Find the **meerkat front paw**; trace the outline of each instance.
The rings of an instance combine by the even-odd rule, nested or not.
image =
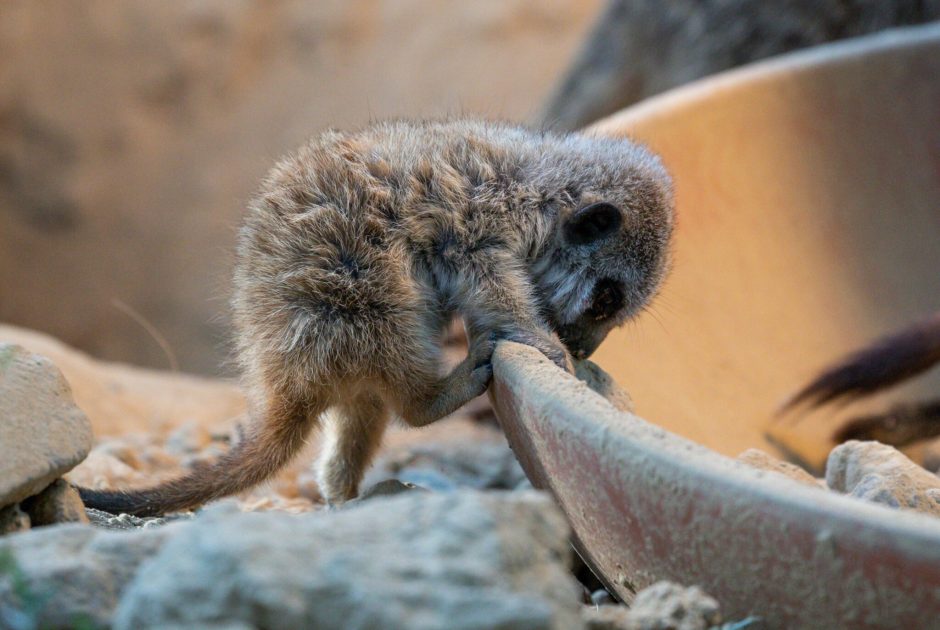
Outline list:
[[[573,362],[569,353],[558,337],[553,333],[525,330],[519,330],[511,331],[500,338],[534,347],[560,368],[571,374],[575,372]]]
[[[470,378],[478,392],[476,395],[481,395],[486,391],[492,378],[492,356],[498,336],[494,331],[474,337],[471,341],[468,352],[468,358],[471,368]]]

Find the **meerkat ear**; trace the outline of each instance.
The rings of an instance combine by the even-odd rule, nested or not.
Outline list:
[[[569,242],[576,245],[589,244],[603,239],[618,231],[622,224],[622,218],[620,210],[614,205],[604,202],[592,204],[580,209],[567,219],[563,227],[564,235]]]

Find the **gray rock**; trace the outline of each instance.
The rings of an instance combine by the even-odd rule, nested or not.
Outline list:
[[[15,504],[0,509],[0,536],[7,534],[28,530],[31,525],[29,515],[22,511],[19,505]]]
[[[89,421],[73,401],[69,386],[59,371],[48,359],[29,353],[17,345],[0,344],[0,508],[15,503],[39,492],[81,462],[87,455],[92,445],[92,433]]]
[[[830,489],[849,494],[855,497],[896,508],[910,509],[940,517],[940,478],[917,465],[893,447],[876,442],[865,442],[852,440],[844,443],[834,449],[829,456],[826,469],[826,480]]]
[[[418,464],[416,465],[407,465],[397,473],[402,483],[410,484],[428,490],[440,492],[448,492],[456,490],[461,487],[460,483],[443,471],[426,465]],[[379,473],[372,473],[371,477],[376,477]],[[474,484],[468,487],[476,487]]]
[[[363,485],[367,487],[390,477],[431,490],[440,491],[452,491],[460,488],[509,490],[517,488],[526,477],[514,454],[505,442],[480,441],[473,442],[471,449],[464,443],[433,443],[392,452],[382,458],[368,471]]]
[[[705,630],[721,622],[718,602],[696,586],[688,587],[662,580],[640,591],[629,609],[629,628],[637,630]]]
[[[184,528],[140,571],[123,596],[114,619],[115,628],[203,627],[222,622],[269,628],[378,628],[388,629],[581,628],[578,610],[578,589],[566,566],[569,559],[568,527],[547,496],[536,493],[481,493],[462,491],[444,494],[410,492],[390,498],[378,498],[341,511],[295,515],[280,513],[238,513],[228,506],[211,507]]]
[[[414,491],[423,492],[428,490],[412,483],[403,482],[396,479],[387,479],[376,484],[368,488],[346,505],[350,506],[360,502],[380,497],[386,497]]]
[[[624,606],[618,605],[609,605],[599,606],[591,605],[589,606],[583,606],[581,614],[586,630],[636,630],[631,624],[629,614],[629,609]]]
[[[24,501],[22,507],[28,513],[32,526],[41,526],[62,523],[88,523],[89,519],[85,511],[84,505],[77,490],[63,479],[58,479],[40,493]]]
[[[68,524],[37,529],[0,539],[0,628],[12,627],[54,629],[69,629],[77,627],[108,627],[119,598],[142,561],[153,554],[173,532],[173,527],[158,528],[139,532],[110,532],[81,524]]]
[[[174,521],[191,520],[195,515],[191,513],[182,513],[159,517],[139,517],[127,514],[116,515],[92,508],[86,508],[86,513],[91,523],[98,527],[115,530],[132,530],[146,528],[158,527]]]
[[[619,605],[591,606],[583,606],[581,614],[587,630],[704,630],[715,627],[721,621],[718,603],[698,587],[686,587],[667,581],[661,581],[642,590],[637,594],[631,607]]]

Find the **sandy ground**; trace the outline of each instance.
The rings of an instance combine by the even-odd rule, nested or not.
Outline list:
[[[97,444],[87,459],[69,474],[69,480],[80,485],[103,488],[145,486],[180,474],[197,462],[210,460],[223,453],[238,436],[238,427],[247,421],[245,399],[235,382],[162,372],[98,361],[46,335],[10,326],[0,326],[0,341],[16,343],[50,358],[62,371],[71,385],[76,402],[90,418]],[[417,431],[395,423],[389,429],[377,460],[394,469],[396,462],[407,461],[417,449],[469,449],[471,444],[503,449],[506,441],[493,422],[485,400],[479,399],[451,417]],[[311,468],[318,449],[319,435],[313,433],[306,451],[276,479],[239,497],[243,509],[275,508],[301,511],[323,504]],[[372,470],[366,483],[380,480],[384,470]],[[460,351],[454,350],[451,358],[456,361]]]

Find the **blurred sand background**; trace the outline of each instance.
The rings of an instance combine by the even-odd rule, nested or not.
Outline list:
[[[272,1],[194,0],[161,3],[142,0],[68,2],[4,2],[0,7],[0,321],[47,332],[97,357],[162,368],[172,366],[163,349],[128,310],[152,325],[166,340],[181,370],[207,374],[227,373],[227,305],[231,259],[239,217],[258,180],[277,157],[322,129],[356,127],[378,118],[468,113],[520,121],[533,119],[601,7],[601,0],[386,0]]]

